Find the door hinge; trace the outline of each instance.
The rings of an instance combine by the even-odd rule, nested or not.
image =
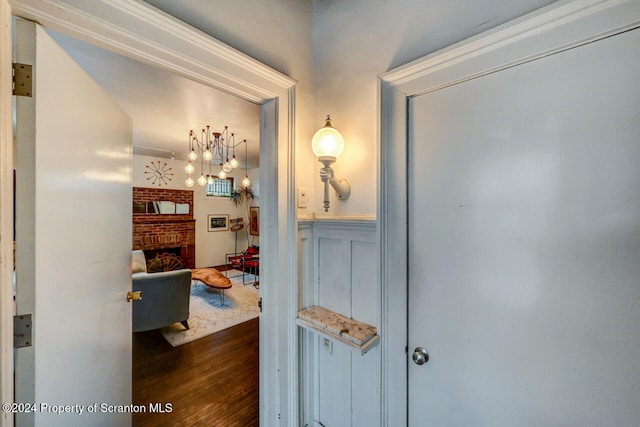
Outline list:
[[[32,65],[25,64],[13,63],[13,95],[20,96],[32,97]]]
[[[262,313],[262,297],[260,297],[258,302],[259,310],[260,308],[260,313]]]
[[[23,315],[18,315],[14,316],[14,348],[28,347],[32,346],[32,314],[25,314]]]

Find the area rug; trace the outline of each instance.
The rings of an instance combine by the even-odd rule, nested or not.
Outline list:
[[[252,284],[255,280],[255,276],[249,274],[245,275],[245,285],[243,285],[242,272],[235,270],[230,270],[228,275],[233,285],[230,289],[225,290],[225,304],[222,305],[218,290],[209,287],[198,281],[192,281],[190,306],[190,313],[188,322],[191,329],[187,330],[179,323],[165,327],[160,330],[167,341],[174,347],[182,345],[258,317],[260,313],[258,304],[259,292]]]

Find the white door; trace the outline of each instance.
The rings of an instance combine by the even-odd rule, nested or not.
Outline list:
[[[413,98],[410,103],[408,186],[409,190],[409,347],[409,426],[640,426],[640,164],[640,30],[635,30]],[[425,347],[430,361],[420,366],[411,360],[416,347]]]
[[[18,414],[17,425],[56,426],[109,426],[130,424],[130,414],[107,412],[131,404],[131,304],[126,302],[126,292],[131,289],[130,267],[131,247],[131,123],[129,118],[66,54],[49,36],[43,28],[27,21],[18,20],[16,26],[17,35],[16,62],[33,64],[33,98],[17,97],[16,164],[17,291],[16,308],[18,314],[32,313],[33,317],[33,346],[16,350],[16,402],[36,403],[30,413]],[[67,405],[68,413],[59,413],[56,405]]]

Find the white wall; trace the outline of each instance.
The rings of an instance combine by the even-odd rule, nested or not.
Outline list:
[[[319,177],[320,166],[310,149],[310,141],[314,132],[324,125],[324,118],[328,113],[345,138],[345,151],[334,166],[337,176],[348,178],[353,188],[349,201],[339,201],[331,189],[331,214],[376,214],[376,164],[378,115],[377,108],[377,76],[381,73],[554,1],[550,0],[521,0],[517,2],[499,2],[500,8],[480,2],[469,4],[461,12],[455,7],[418,0],[349,0],[273,0],[267,1],[245,0],[212,3],[208,0],[192,0],[177,2],[170,0],[146,0],[151,4],[297,80],[296,97],[296,186],[307,188],[312,202],[308,208],[299,209],[299,214],[322,213],[323,187]],[[199,11],[211,9],[207,15]]]
[[[243,217],[246,225],[248,223],[247,210],[243,207],[235,208],[230,200],[226,198],[213,198],[205,196],[204,188],[196,184],[192,189],[194,193],[194,218],[196,222],[196,268],[225,264],[225,253],[235,252],[235,232],[228,231],[212,232],[207,231],[207,216],[211,214],[229,214],[229,218]],[[168,166],[172,168],[175,175],[173,180],[161,188],[188,190],[184,183],[187,176],[184,170],[187,162],[179,160],[174,160],[138,155],[133,155],[133,187],[159,188],[149,183],[144,173],[145,167],[152,161],[159,161],[166,162]],[[237,249],[241,251],[247,248],[247,236],[245,231],[237,232]],[[248,171],[253,187],[259,189],[259,169],[253,169]],[[234,176],[237,184],[244,176],[244,170],[228,176]],[[253,243],[258,244],[259,240],[256,236]],[[256,200],[252,205],[256,205],[260,202]]]
[[[341,132],[345,140],[345,150],[334,166],[337,177],[347,177],[352,187],[350,200],[338,201],[332,189],[331,212],[335,214],[376,214],[377,138],[378,117],[377,104],[377,75],[525,13],[554,1],[548,0],[521,0],[517,2],[503,2],[499,10],[483,2],[467,2],[463,10],[457,10],[453,1],[451,6],[418,0],[322,0],[315,1],[314,24],[314,127],[323,126],[322,119],[326,114],[331,114],[334,126]],[[312,176],[315,212],[322,212],[322,183],[317,179],[320,163],[313,161],[314,171]]]

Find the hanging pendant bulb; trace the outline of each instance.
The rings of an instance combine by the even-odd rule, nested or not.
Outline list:
[[[212,132],[208,124],[202,131],[200,138],[191,130],[189,131],[188,150],[187,156],[188,164],[184,166],[184,170],[188,174],[188,178],[184,184],[188,186],[194,186],[196,181],[201,186],[214,183],[216,178],[227,179],[234,169],[239,168],[240,164],[239,159],[236,158],[235,151],[241,144],[245,144],[245,158],[243,161],[246,178],[242,181],[244,186],[248,188],[251,184],[248,178],[247,169],[247,139],[237,144],[235,141],[235,133],[228,133],[228,127],[224,126],[223,132]],[[201,176],[197,178],[192,178],[198,168],[201,170]],[[213,168],[219,169],[219,173],[217,175],[213,173]],[[196,160],[202,164],[197,167],[195,166]],[[204,174],[206,170],[209,174]],[[231,160],[228,158],[231,154]]]
[[[246,176],[245,177],[241,183],[243,187],[247,188],[248,187],[252,184],[251,183],[250,179]]]

